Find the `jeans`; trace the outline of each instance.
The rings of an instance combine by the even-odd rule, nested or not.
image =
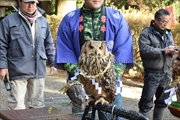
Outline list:
[[[144,78],[144,86],[142,92],[141,99],[140,97],[139,107],[140,111],[145,112],[149,112],[154,105],[155,102],[155,104],[156,107],[167,107],[167,106],[164,101],[166,99],[169,97],[169,93],[164,93],[165,90],[169,88],[170,81],[172,74],[170,70],[166,73],[160,72],[153,72],[145,71]],[[155,94],[156,99],[157,100],[153,101],[154,96]]]
[[[99,120],[112,120],[112,115],[110,114],[103,113],[102,111],[98,110],[97,109],[98,113]],[[117,107],[122,108],[122,99],[121,94],[117,94],[119,95],[116,95],[115,100],[112,104],[112,105],[116,105]],[[95,118],[96,109],[94,107],[92,110],[92,120],[95,120],[96,116]],[[117,120],[122,120],[121,116],[120,118],[119,116]]]

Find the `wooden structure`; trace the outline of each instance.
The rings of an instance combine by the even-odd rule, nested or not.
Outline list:
[[[10,7],[12,7],[12,5],[17,6],[18,1],[17,3],[17,1],[19,0],[0,0],[0,18],[3,17],[5,17],[5,8]],[[37,1],[42,2],[50,1],[52,0],[39,0]]]
[[[44,108],[29,109],[17,110],[5,110],[1,111],[0,109],[0,118],[4,120],[80,120],[81,118],[68,113],[56,108],[53,108],[50,113],[48,112],[49,108],[50,107],[46,107]]]
[[[15,0],[0,0],[0,18],[5,16],[5,9],[6,7],[10,7],[12,5],[10,4],[16,5],[17,3],[17,1]]]

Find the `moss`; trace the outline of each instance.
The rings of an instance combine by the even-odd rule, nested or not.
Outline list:
[[[180,102],[174,101],[172,101],[171,106],[175,107],[180,108]]]

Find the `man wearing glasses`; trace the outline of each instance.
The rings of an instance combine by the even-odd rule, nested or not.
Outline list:
[[[169,93],[164,93],[165,90],[168,89],[170,82],[172,74],[170,70],[171,65],[172,61],[172,56],[178,52],[173,48],[175,48],[173,39],[172,34],[170,30],[166,28],[170,20],[170,13],[168,10],[164,9],[159,9],[155,14],[154,18],[155,19],[151,21],[150,26],[150,27],[144,29],[140,35],[139,40],[139,46],[141,58],[143,63],[144,71],[144,84],[142,92],[142,95],[139,102],[139,111],[147,117],[149,118],[149,112],[154,106],[153,120],[162,120],[164,111],[167,106],[164,101],[166,99],[169,97]],[[155,101],[153,100],[154,96],[155,94]]]

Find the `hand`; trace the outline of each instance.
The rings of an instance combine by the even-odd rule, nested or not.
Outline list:
[[[3,68],[4,69],[0,69],[0,80],[2,80],[3,82],[5,75],[7,75],[8,71],[7,73],[7,69]]]
[[[165,53],[168,54],[170,53],[172,55],[177,54],[179,52],[173,48],[175,48],[175,46],[169,46],[165,48]]]
[[[171,51],[170,53],[172,56],[178,54],[179,52],[179,50],[173,50],[175,51]]]
[[[55,67],[51,67],[50,70],[50,74],[54,74],[57,70]]]

